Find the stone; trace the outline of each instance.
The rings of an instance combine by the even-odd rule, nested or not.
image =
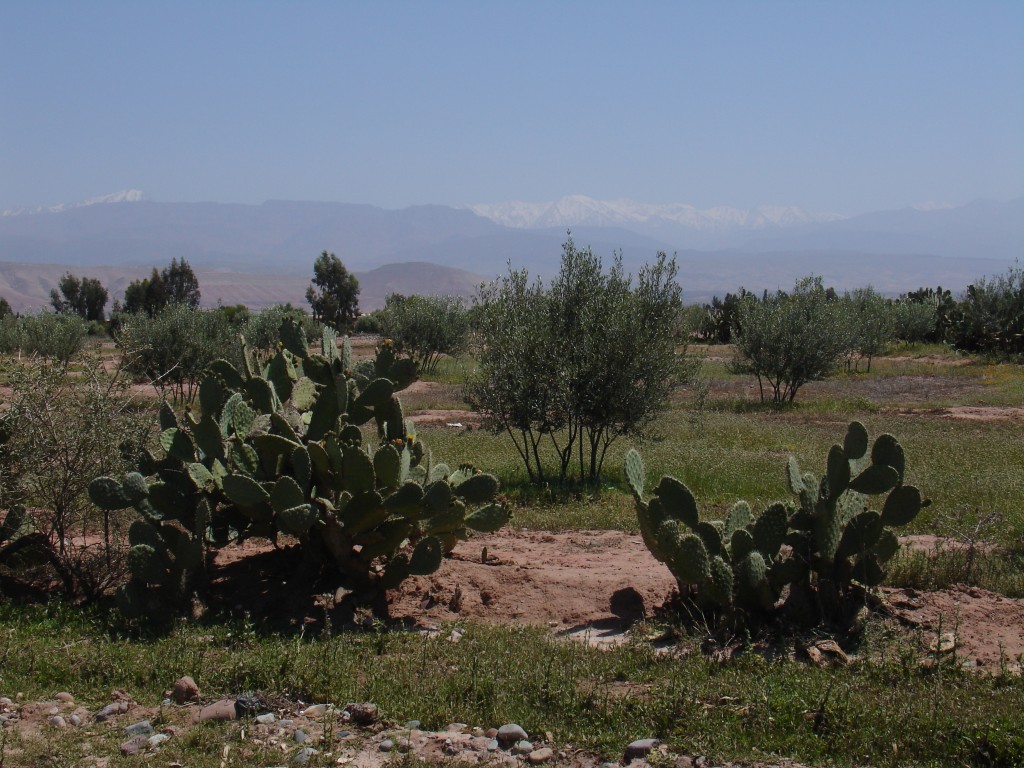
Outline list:
[[[304,747],[296,753],[291,762],[295,765],[306,765],[314,755],[319,754],[318,750],[308,747]]]
[[[460,733],[464,732],[468,728],[467,724],[463,723],[449,723],[446,729],[447,732]]]
[[[496,737],[502,747],[506,747],[518,741],[528,739],[528,735],[524,729],[517,724],[507,724],[500,727],[496,733]]]
[[[310,718],[322,717],[327,711],[330,705],[326,704],[315,704],[303,709],[300,713],[300,715]]]
[[[165,742],[171,738],[169,734],[165,733],[156,733],[148,738],[148,743],[151,748],[157,748],[161,744]]]
[[[129,706],[126,701],[117,701],[103,707],[95,716],[96,722],[102,722],[110,718],[127,712]]]
[[[293,735],[293,740],[298,744],[302,744],[309,740],[310,736],[300,729],[297,729]]]
[[[272,713],[265,713],[267,714],[260,715],[255,718],[256,722],[260,724],[267,725],[273,724],[276,720],[276,716]]]
[[[0,697],[0,707],[8,707],[12,706],[14,702],[8,697]]]
[[[626,748],[624,757],[627,762],[637,758],[644,758],[661,743],[659,739],[653,738],[646,738],[633,741]]]
[[[68,719],[69,724],[76,727],[81,725],[82,721],[81,717],[77,714],[72,714]]]
[[[512,750],[513,754],[525,755],[534,750],[533,744],[527,740],[521,740],[514,743]]]
[[[155,730],[148,720],[143,720],[125,727],[124,732],[129,739],[137,736],[144,736],[148,737],[154,734]]]
[[[548,762],[553,758],[553,750],[547,746],[530,752],[527,758],[528,762],[533,765],[536,765]]]
[[[385,752],[391,752],[394,747],[394,742],[390,739],[385,739],[381,741],[379,747],[380,751]]]
[[[52,726],[56,728],[63,729],[67,727],[67,724],[63,717],[58,715],[54,715],[48,719],[48,723]]]
[[[492,752],[498,751],[500,748],[499,742],[495,739],[492,739],[487,745],[487,751]]]
[[[345,706],[343,712],[348,720],[358,725],[366,726],[371,725],[376,722],[378,715],[378,708],[376,704],[372,703],[350,703]]]
[[[74,704],[74,697],[70,693],[62,691],[56,694],[55,699],[60,702],[66,704]]]
[[[409,720],[402,726],[406,730],[420,730],[422,723],[418,720]]]
[[[120,751],[122,755],[127,756],[135,755],[146,750],[149,745],[148,737],[139,735],[132,738],[126,741],[120,745]]]
[[[193,702],[198,702],[201,697],[200,691],[192,676],[183,676],[174,683],[170,698],[177,704],[182,705]]]
[[[193,720],[197,722],[212,721],[225,721],[238,719],[238,714],[235,699],[223,699],[204,707],[193,716]]]

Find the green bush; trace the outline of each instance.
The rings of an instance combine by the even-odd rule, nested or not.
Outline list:
[[[547,289],[539,280],[531,284],[525,272],[515,272],[481,290],[476,317],[479,367],[464,390],[468,401],[498,429],[510,434],[532,482],[543,483],[547,477],[539,452],[541,441],[552,443],[558,456],[558,481],[568,480],[575,460],[580,481],[598,482],[609,447],[622,435],[641,434],[667,406],[670,392],[691,373],[685,355],[678,353],[681,305],[675,260],[661,253],[654,264],[644,267],[634,284],[617,259],[608,273],[590,250],[578,250],[570,238],[564,246],[560,273]]]
[[[185,304],[171,304],[152,317],[141,313],[122,317],[116,340],[124,356],[124,366],[129,373],[152,383],[162,395],[169,395],[177,402],[192,402],[203,373],[209,364],[221,357],[237,362],[241,359],[241,347],[237,332],[221,311],[194,309]]]
[[[85,354],[73,370],[53,359],[7,365],[6,373],[12,390],[0,424],[0,508],[11,509],[21,503],[32,509],[25,526],[45,534],[53,564],[68,596],[94,598],[119,577],[121,557],[117,515],[98,514],[88,500],[88,480],[100,473],[122,471],[132,465],[149,432],[150,419],[129,399],[129,383],[120,373],[108,373],[98,357]]]
[[[463,300],[457,297],[445,296],[403,296],[399,294],[392,294],[387,297],[385,306],[379,315],[380,334],[392,340],[399,351],[411,355],[423,373],[430,373],[434,371],[442,355],[456,355],[466,348],[468,337],[468,320]]]
[[[265,351],[275,351],[281,339],[280,330],[283,321],[287,318],[293,319],[299,323],[306,337],[307,341],[311,343],[321,337],[323,325],[312,318],[310,314],[302,309],[293,307],[289,303],[270,307],[255,313],[250,313],[241,328],[247,344],[253,349]]]
[[[847,329],[849,336],[847,355],[847,369],[858,370],[861,359],[867,361],[867,372],[870,372],[873,357],[884,352],[895,339],[896,323],[896,314],[893,304],[869,286],[845,293],[841,300],[846,316],[843,326]]]
[[[741,301],[738,309],[735,341],[737,356],[732,365],[733,372],[753,375],[757,378],[761,402],[767,401],[766,384],[770,387],[772,403],[779,404],[792,402],[802,385],[823,378],[834,371],[849,348],[852,336],[849,320],[839,302],[831,298],[818,277],[807,277],[797,282],[792,292],[788,294],[781,290],[760,300],[749,294]]]
[[[57,314],[45,312],[34,315],[29,315],[21,318],[21,353],[55,360],[65,365],[81,351],[84,345],[88,330],[88,324],[75,314]]]
[[[947,338],[956,348],[968,351],[977,351],[1012,357],[1024,356],[1024,269],[1018,265],[1010,268],[1006,274],[989,279],[985,278],[970,286],[959,302],[951,324],[947,331]]]

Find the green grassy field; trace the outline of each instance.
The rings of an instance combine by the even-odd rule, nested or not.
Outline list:
[[[431,728],[458,721],[487,727],[517,721],[531,732],[549,731],[557,744],[582,748],[605,759],[618,759],[626,742],[645,736],[662,737],[674,752],[750,761],[789,757],[814,766],[921,766],[1024,765],[1024,682],[1019,675],[966,673],[955,660],[921,666],[918,641],[882,622],[870,623],[852,666],[823,670],[789,658],[797,638],[773,638],[773,653],[743,653],[723,662],[700,652],[701,637],[680,637],[676,652],[661,655],[642,638],[610,651],[552,639],[542,628],[467,624],[460,643],[385,628],[318,638],[264,632],[257,622],[213,618],[200,625],[182,624],[161,637],[126,634],[110,617],[55,603],[31,608],[0,603],[0,695],[50,696],[65,688],[93,707],[106,702],[112,688],[123,688],[138,700],[155,706],[172,680],[188,672],[212,695],[259,691],[303,701],[375,701],[388,721],[420,720]],[[670,473],[693,488],[706,518],[717,518],[740,497],[757,508],[786,497],[785,460],[793,454],[806,469],[821,473],[829,446],[840,441],[850,420],[862,420],[873,435],[893,432],[908,452],[908,479],[934,501],[905,532],[967,535],[979,531],[996,546],[968,565],[960,555],[908,555],[895,562],[889,582],[928,590],[965,579],[1010,596],[1024,596],[1024,428],[1019,414],[989,413],[990,419],[962,419],[948,409],[1018,407],[1024,402],[1024,368],[953,356],[941,348],[902,349],[874,362],[871,373],[842,374],[801,389],[796,406],[778,411],[759,405],[752,382],[727,372],[728,350],[709,348],[704,368],[711,394],[699,410],[690,391],[681,391],[644,441],[620,439],[607,458],[604,484],[596,488],[530,488],[508,436],[480,430],[426,427],[419,431],[437,460],[472,463],[500,476],[518,528],[636,530],[634,506],[620,479],[621,458],[630,446],[642,451],[651,483]],[[159,763],[198,766],[277,764],[284,758],[253,751],[237,723],[194,731],[160,751]],[[459,395],[470,361],[443,361],[427,396],[403,398],[407,408],[463,408]],[[23,763],[74,765],[90,749],[69,736],[48,734],[48,741],[17,744]],[[115,756],[109,766],[138,765],[137,760]],[[218,749],[227,742],[234,747],[230,763]],[[665,631],[665,627],[646,627],[636,638]]]

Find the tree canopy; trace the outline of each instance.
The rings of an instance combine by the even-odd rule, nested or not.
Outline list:
[[[347,330],[353,325],[358,315],[358,302],[359,286],[357,278],[349,271],[337,256],[324,250],[314,264],[314,277],[306,293],[306,298],[311,306],[314,319],[323,323],[331,325],[338,330]]]
[[[125,299],[122,308],[127,313],[144,313],[154,318],[164,308],[169,305],[182,305],[192,309],[198,308],[201,297],[198,280],[190,265],[184,258],[180,260],[173,258],[171,263],[160,272],[154,267],[150,277],[131,282],[125,290]]]
[[[102,322],[104,318],[104,309],[108,299],[108,292],[98,279],[86,277],[80,278],[68,272],[58,281],[58,288],[52,289],[50,293],[51,304],[56,312],[75,314],[86,320]]]

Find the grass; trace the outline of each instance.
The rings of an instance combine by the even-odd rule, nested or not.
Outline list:
[[[935,766],[1024,765],[1024,728],[1019,717],[1024,685],[1021,676],[966,674],[954,660],[927,668],[918,664],[927,637],[912,638],[872,622],[850,667],[825,671],[790,659],[797,637],[782,637],[771,660],[755,652],[718,662],[698,652],[699,638],[683,640],[676,654],[660,655],[642,640],[604,652],[552,639],[540,629],[468,624],[461,642],[385,629],[320,638],[273,634],[254,620],[227,619],[180,625],[165,636],[131,636],[107,624],[104,616],[58,604],[25,608],[0,603],[0,696],[23,692],[30,700],[68,689],[93,709],[104,704],[113,688],[124,688],[141,703],[156,706],[177,676],[191,673],[209,697],[259,691],[306,702],[373,700],[390,721],[420,720],[430,729],[456,721],[487,727],[515,721],[531,732],[550,731],[560,749],[571,745],[616,761],[629,740],[653,735],[677,752],[708,755],[712,761],[792,758],[812,765]],[[467,461],[500,476],[517,527],[548,530],[599,529],[636,530],[635,510],[619,478],[623,454],[632,445],[642,450],[650,482],[672,473],[693,488],[705,518],[719,518],[737,498],[749,499],[757,510],[776,499],[789,499],[783,467],[792,453],[806,470],[822,473],[829,446],[841,440],[850,419],[863,420],[872,435],[893,432],[908,452],[908,479],[934,501],[906,531],[969,535],[996,512],[999,522],[984,533],[998,548],[979,547],[973,557],[947,546],[934,553],[902,552],[890,567],[889,584],[933,590],[963,581],[1012,597],[1024,597],[1024,478],[1019,421],[956,421],[936,411],[956,406],[1019,406],[1024,400],[1024,367],[963,359],[940,347],[917,347],[875,360],[871,373],[843,374],[800,390],[795,406],[776,411],[758,403],[750,381],[727,372],[728,350],[708,349],[704,371],[712,394],[696,419],[691,393],[682,392],[644,440],[617,441],[606,460],[606,480],[601,487],[531,487],[507,435],[424,426],[418,430],[436,458],[453,466]],[[159,762],[200,767],[282,764],[282,753],[264,753],[235,723],[193,729],[160,750]],[[90,740],[46,730],[44,739],[0,746],[0,767],[5,748],[22,750],[18,759],[27,764],[73,764],[100,747],[116,754],[117,736],[103,730]],[[459,395],[470,361],[444,359],[423,394],[402,397],[405,408],[463,408]],[[138,762],[114,756],[111,768]]]
[[[551,639],[538,629],[469,625],[461,642],[402,632],[372,632],[312,640],[263,634],[252,624],[228,623],[207,627],[181,626],[166,637],[146,639],[121,637],[80,612],[56,606],[20,611],[8,606],[0,609],[0,636],[3,640],[0,692],[22,692],[31,700],[67,690],[94,708],[107,701],[111,688],[121,687],[143,704],[156,706],[179,675],[190,673],[209,696],[261,691],[303,701],[375,701],[387,721],[421,720],[426,728],[443,729],[449,721],[492,726],[517,721],[532,733],[550,732],[557,745],[572,745],[616,760],[629,740],[650,736],[664,739],[673,751],[708,755],[713,761],[783,755],[818,764],[892,766],[977,764],[978,751],[986,748],[1009,765],[1024,758],[1019,712],[1024,683],[1019,677],[967,675],[953,663],[928,670],[916,663],[916,650],[876,628],[861,647],[859,660],[847,669],[818,669],[786,660],[770,661],[753,652],[722,663],[696,653],[661,656],[641,642],[605,652]],[[235,724],[197,729],[161,749],[160,762],[218,766],[221,744],[230,744],[242,766],[245,748]],[[75,745],[51,743],[48,747],[73,762]],[[111,765],[135,764],[116,757]]]

